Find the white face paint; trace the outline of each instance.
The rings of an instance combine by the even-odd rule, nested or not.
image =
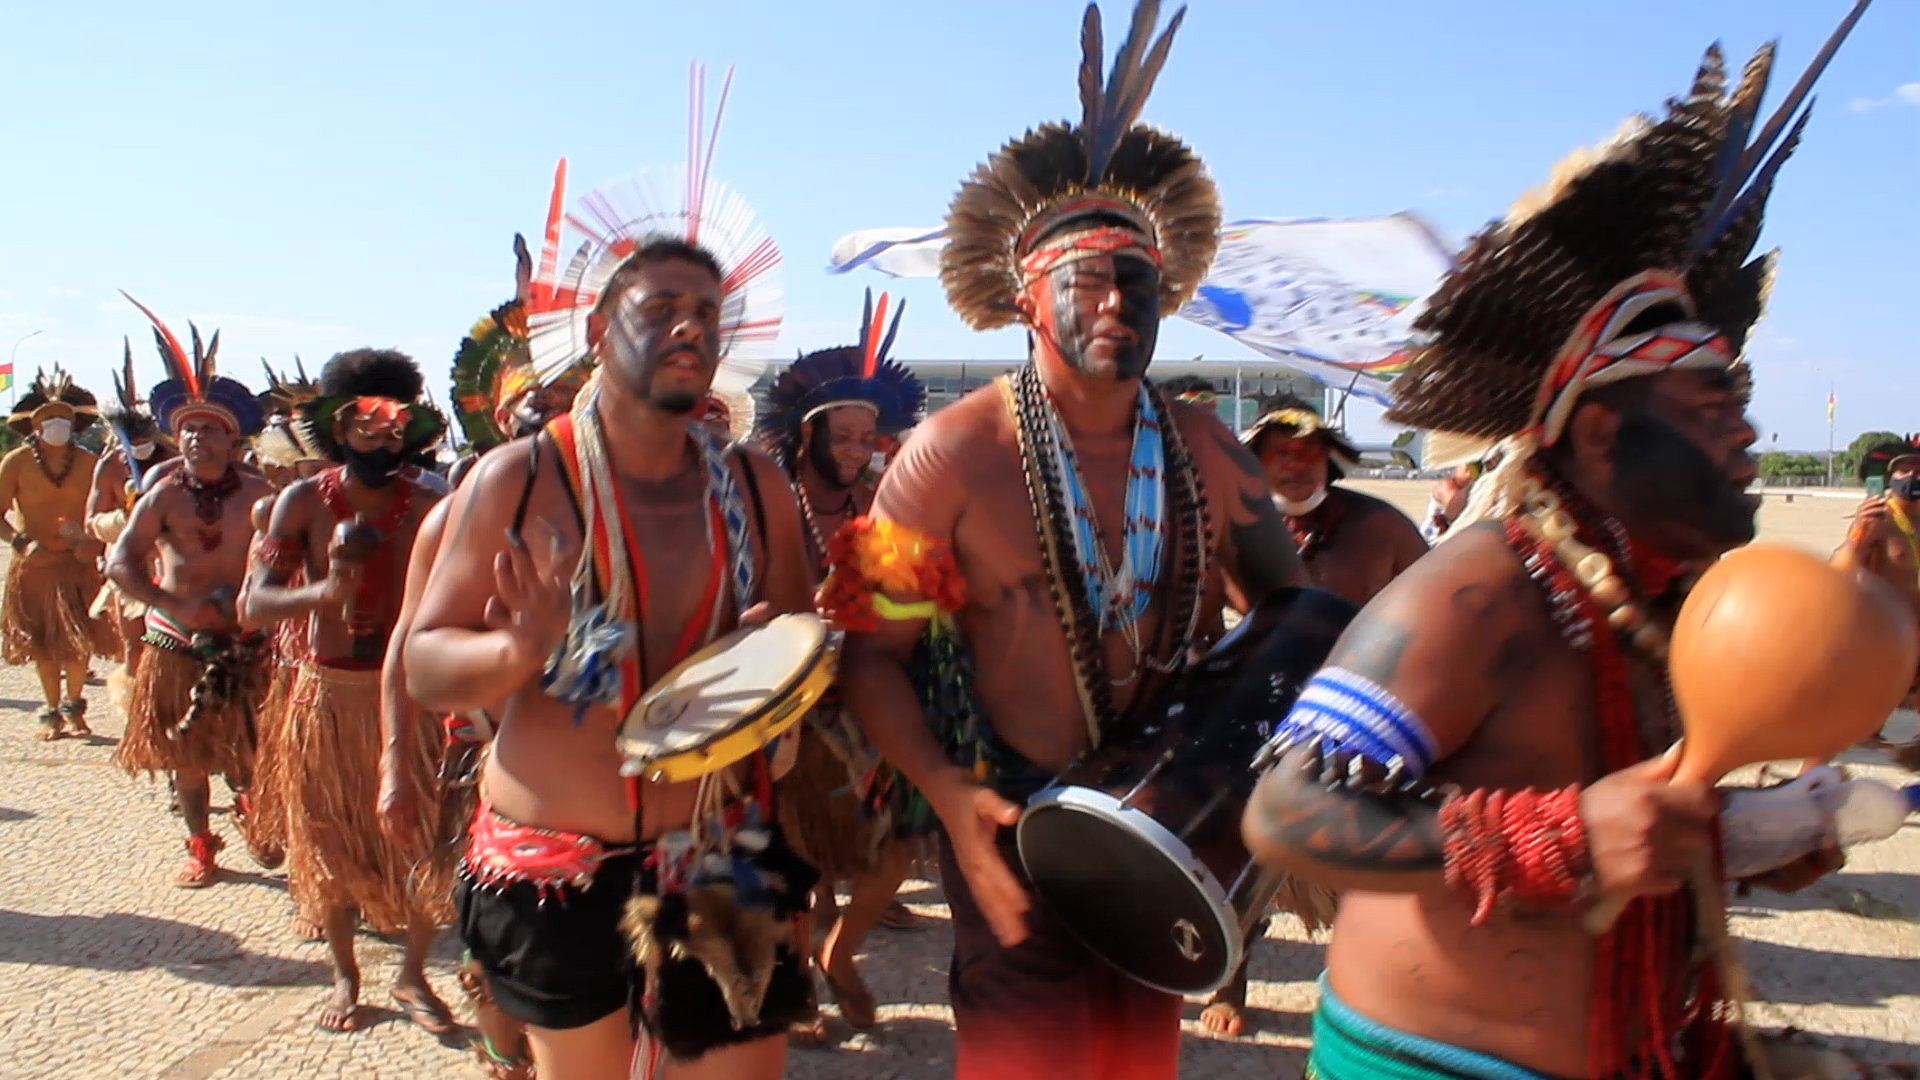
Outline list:
[[[1289,516],[1300,516],[1311,512],[1323,503],[1329,489],[1324,485],[1315,490],[1314,494],[1303,500],[1291,500],[1277,494],[1273,496],[1273,502],[1282,514]]]
[[[131,448],[131,454],[134,459],[144,461],[152,457],[155,449],[155,444],[150,442],[139,442],[133,444]]]
[[[71,421],[64,419],[48,419],[41,424],[39,435],[41,441],[47,445],[54,446],[64,446],[69,442],[71,435]]]

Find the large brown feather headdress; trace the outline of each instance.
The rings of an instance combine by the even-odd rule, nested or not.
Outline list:
[[[1138,0],[1130,28],[1109,76],[1102,78],[1104,50],[1099,8],[1090,2],[1082,22],[1079,88],[1083,111],[1080,124],[1048,123],[1007,144],[964,181],[949,210],[940,274],[952,308],[975,330],[1005,327],[1019,317],[1013,302],[1025,278],[1046,268],[1033,263],[1043,240],[1058,249],[1049,265],[1076,251],[1116,251],[1114,243],[1131,253],[1145,253],[1161,265],[1161,314],[1173,315],[1197,289],[1216,252],[1221,213],[1217,190],[1200,159],[1179,138],[1137,122],[1186,10],[1177,11],[1164,33],[1148,47],[1159,12],[1159,0]],[[1118,223],[1081,232],[1068,227],[1095,221]]]
[[[1774,59],[1773,44],[1759,49],[1730,93],[1720,46],[1710,47],[1687,95],[1669,102],[1663,119],[1633,118],[1608,145],[1567,158],[1546,186],[1521,198],[1507,218],[1475,236],[1414,327],[1422,349],[1394,388],[1388,420],[1440,433],[1469,457],[1507,439],[1503,469],[1475,497],[1481,512],[1492,512],[1538,448],[1557,441],[1582,391],[1622,379],[1679,368],[1734,367],[1768,297],[1776,252],[1750,259],[1777,171],[1797,145],[1805,124],[1807,91],[1871,0],[1859,0],[1769,120],[1755,127]]]

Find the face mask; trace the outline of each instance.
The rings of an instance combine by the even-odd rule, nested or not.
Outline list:
[[[1276,494],[1273,497],[1273,501],[1282,514],[1295,517],[1307,514],[1319,507],[1327,496],[1328,489],[1323,486],[1306,499],[1292,500]]]
[[[887,456],[884,451],[874,451],[869,460],[869,469],[876,474],[884,472],[888,463]]]
[[[1908,475],[1893,480],[1889,489],[1898,497],[1909,502],[1920,501],[1920,475]]]
[[[146,461],[152,457],[155,449],[155,444],[151,443],[134,444],[131,449],[131,455],[135,460]]]
[[[56,447],[65,445],[69,442],[71,435],[71,422],[63,419],[51,419],[42,423],[39,435],[40,440],[47,445]]]
[[[404,460],[399,452],[384,448],[369,452],[360,452],[347,448],[343,448],[348,470],[356,480],[369,487],[382,488],[389,485],[395,479]]]

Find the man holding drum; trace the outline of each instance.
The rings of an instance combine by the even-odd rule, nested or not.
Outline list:
[[[822,600],[850,628],[842,687],[883,756],[923,793],[944,827],[943,872],[956,934],[949,986],[957,1025],[957,1074],[964,1077],[1167,1078],[1177,1074],[1180,997],[1139,985],[1097,959],[1036,902],[1014,850],[1012,828],[1023,800],[1090,747],[1133,726],[1167,690],[1192,649],[1218,633],[1226,578],[1249,603],[1302,577],[1258,464],[1207,409],[1167,401],[1145,378],[1160,324],[1196,290],[1217,246],[1219,199],[1201,161],[1180,140],[1136,122],[1179,17],[1147,56],[1158,4],[1142,3],[1112,81],[1102,80],[1098,10],[1088,7],[1080,124],[1048,124],[1016,139],[966,180],[949,213],[942,273],[951,305],[977,330],[1022,323],[1030,333],[1032,364],[928,418],[883,477],[872,516],[835,541],[835,571]]]
[[[420,400],[424,382],[414,361],[399,352],[364,349],[338,354],[325,365],[315,397],[298,405],[298,420],[316,449],[338,465],[289,486],[274,501],[268,531],[255,547],[256,564],[245,600],[248,622],[264,628],[291,619],[311,620],[307,646],[261,759],[262,784],[285,817],[290,886],[301,912],[320,912],[334,970],[333,992],[316,1020],[323,1029],[345,1032],[358,1027],[359,970],[354,948],[355,911],[380,933],[406,933],[405,953],[392,997],[409,1018],[436,1035],[454,1030],[450,1015],[427,981],[423,966],[437,929],[449,916],[450,880],[415,873],[435,834],[435,808],[421,805],[404,836],[383,828],[375,813],[382,766],[410,769],[424,786],[437,772],[440,743],[418,724],[401,730],[402,738],[382,742],[380,666],[400,607],[407,556],[422,521],[439,497],[402,475],[406,461],[439,437],[445,422]],[[289,584],[300,573],[307,584]]]
[[[461,932],[501,1008],[526,1024],[540,1076],[560,1080],[626,1075],[631,1060],[645,1076],[775,1078],[784,1068],[787,1030],[808,1000],[800,954],[785,944],[812,873],[795,876],[772,820],[766,755],[691,783],[624,782],[616,735],[646,689],[710,639],[766,612],[812,608],[798,508],[779,469],[760,452],[727,447],[697,419],[722,355],[778,324],[762,286],[779,258],[738,200],[696,172],[686,207],[647,202],[657,183],[623,181],[587,195],[595,230],[554,317],[533,323],[534,367],[548,378],[590,350],[600,370],[571,411],[536,436],[489,452],[462,486],[405,652],[410,689],[426,707],[455,713],[507,703],[486,769],[459,892]],[[735,965],[725,926],[751,908],[780,920],[782,943]],[[632,999],[650,1039],[636,1058],[627,1007]],[[629,935],[649,949],[639,991]],[[735,1011],[746,983],[760,993]],[[654,947],[670,938],[674,955],[663,960]]]
[[[1246,837],[1257,856],[1342,891],[1308,1073],[1326,1080],[1375,1078],[1387,1056],[1401,1077],[1732,1077],[1740,1073],[1717,970],[1698,961],[1694,907],[1678,887],[1716,844],[1717,794],[1698,784],[1669,784],[1678,729],[1666,687],[1666,639],[1688,572],[1755,535],[1744,341],[1762,308],[1772,257],[1748,261],[1773,173],[1752,174],[1768,146],[1740,155],[1772,55],[1765,49],[1731,96],[1716,46],[1689,93],[1597,154],[1578,156],[1469,246],[1419,323],[1428,344],[1397,384],[1390,420],[1448,434],[1504,440],[1505,456],[1473,501],[1490,509],[1393,582],[1357,619],[1262,755],[1273,763],[1247,812]],[[1621,921],[1595,940],[1581,916],[1593,897],[1633,898]]]

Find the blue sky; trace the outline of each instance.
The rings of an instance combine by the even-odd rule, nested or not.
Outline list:
[[[734,0],[687,3],[209,3],[36,4],[10,14],[0,73],[0,351],[40,328],[18,351],[20,375],[58,360],[101,393],[128,334],[145,379],[158,368],[142,318],[114,292],[123,286],[174,323],[221,329],[228,372],[257,383],[262,355],[279,364],[365,344],[400,347],[418,357],[443,402],[450,356],[467,327],[511,291],[511,234],[538,234],[555,159],[569,156],[574,190],[684,156],[687,61],[739,68],[714,171],[753,201],[785,251],[786,347],[796,350],[851,341],[868,275],[830,276],[823,270],[833,239],[857,227],[937,223],[958,180],[1002,141],[1033,123],[1075,115],[1076,0],[972,0],[966,3]],[[1783,39],[1777,85],[1798,74],[1849,0],[1618,0],[1612,3],[1195,0],[1146,116],[1186,137],[1210,163],[1231,217],[1362,216],[1413,208],[1461,239],[1546,175],[1554,161],[1684,88],[1705,45],[1723,39],[1736,65],[1766,38]],[[1840,444],[1864,428],[1920,429],[1913,309],[1920,297],[1920,5],[1908,0],[1878,0],[1827,72],[1806,143],[1784,174],[1763,240],[1785,249],[1772,312],[1749,353],[1757,369],[1756,418],[1786,448],[1824,447],[1828,382],[1838,385]],[[898,355],[1005,358],[1021,353],[1019,334],[973,335],[947,310],[935,281],[891,282],[910,301]],[[1162,357],[1254,355],[1222,336],[1174,320],[1162,335]],[[1108,3],[1110,50],[1129,8]],[[1362,434],[1380,430],[1357,408]]]

